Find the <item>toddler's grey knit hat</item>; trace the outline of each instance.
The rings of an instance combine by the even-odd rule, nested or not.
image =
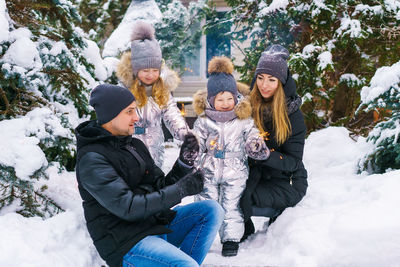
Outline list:
[[[106,123],[118,116],[120,112],[130,105],[135,99],[134,95],[127,89],[123,87],[115,85],[107,84],[101,84],[94,88],[90,95],[90,99],[89,103],[95,110],[97,118],[98,124],[101,125]]]
[[[257,65],[255,73],[255,77],[259,74],[268,74],[273,76],[277,78],[281,81],[283,85],[286,83],[288,70],[287,60],[289,57],[289,53],[287,49],[280,45],[276,44],[270,46],[262,53]]]
[[[144,21],[139,21],[134,24],[131,40],[131,63],[133,72],[136,77],[138,72],[138,71],[142,69],[153,68],[157,69],[161,69],[162,61],[162,55],[160,47],[158,41],[154,37],[155,30],[152,25]]]
[[[208,65],[208,71],[210,75],[207,84],[207,98],[210,104],[214,107],[214,103],[215,97],[218,93],[226,91],[230,92],[234,97],[236,104],[237,102],[237,97],[238,93],[237,86],[236,82],[232,74],[234,69],[232,61],[228,58],[224,56],[216,56],[211,59]]]

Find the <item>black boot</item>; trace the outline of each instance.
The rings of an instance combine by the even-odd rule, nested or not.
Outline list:
[[[255,228],[253,223],[251,219],[249,219],[249,220],[245,222],[245,228],[243,236],[240,241],[241,242],[245,241],[249,236],[255,233]]]
[[[223,243],[222,252],[222,256],[227,257],[236,256],[238,252],[239,242],[229,241]]]
[[[280,212],[275,215],[276,216],[270,217],[268,224],[269,227],[272,223],[274,223],[275,222],[279,215],[281,215],[283,211],[280,211]]]

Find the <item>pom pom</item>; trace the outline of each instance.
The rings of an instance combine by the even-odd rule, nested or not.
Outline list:
[[[266,48],[266,49],[263,53],[270,56],[278,56],[286,60],[289,58],[289,51],[284,47],[278,44],[273,44]]]
[[[131,41],[137,40],[141,40],[150,39],[148,40],[154,39],[155,30],[153,26],[147,22],[145,21],[139,21],[134,24],[131,37]]]
[[[232,74],[234,69],[234,66],[231,60],[228,58],[224,56],[216,56],[211,59],[208,65],[208,71],[210,74],[213,73],[223,72],[228,74]]]

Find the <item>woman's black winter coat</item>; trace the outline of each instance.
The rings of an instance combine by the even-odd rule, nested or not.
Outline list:
[[[135,244],[146,236],[172,232],[164,226],[171,222],[175,215],[175,211],[169,209],[181,201],[179,188],[174,182],[192,170],[176,163],[170,173],[166,176],[154,163],[147,148],[141,141],[130,136],[120,137],[113,136],[94,121],[87,121],[78,126],[76,130],[78,152],[76,170],[79,191],[83,201],[83,208],[88,230],[96,248],[100,255],[110,267],[121,266],[123,257]],[[136,151],[139,157],[133,155]],[[135,152],[129,152],[131,148]]]
[[[270,157],[264,161],[256,161],[249,158],[250,173],[247,182],[245,191],[242,196],[241,202],[241,206],[246,222],[252,214],[252,206],[274,208],[281,211],[288,207],[295,206],[303,197],[306,193],[307,187],[307,172],[302,161],[306,130],[303,114],[299,108],[301,101],[296,94],[296,85],[290,74],[284,88],[288,106],[288,114],[291,125],[292,131],[290,136],[282,145],[278,145],[275,139],[275,132],[272,125],[272,120],[268,118],[264,120],[264,129],[270,134],[266,143],[271,152]]]

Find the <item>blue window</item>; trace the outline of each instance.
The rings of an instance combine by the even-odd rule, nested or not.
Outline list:
[[[220,56],[224,55],[230,58],[231,54],[231,42],[230,38],[225,34],[230,32],[231,23],[227,23],[222,25],[216,29],[210,29],[207,33],[206,40],[206,44],[207,48],[206,49],[207,65],[210,60],[215,56]],[[223,19],[226,12],[218,12],[218,19]],[[208,78],[208,72],[207,75]]]

